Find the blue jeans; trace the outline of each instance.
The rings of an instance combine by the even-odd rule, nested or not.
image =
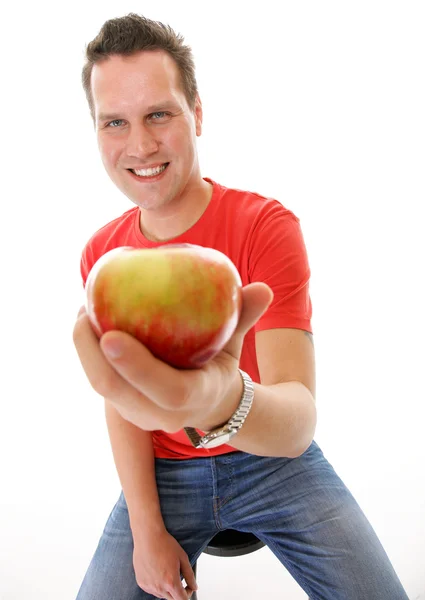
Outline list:
[[[294,459],[256,456],[239,451],[221,456],[186,460],[156,459],[156,477],[162,514],[167,530],[180,543],[193,565],[216,532],[229,528],[253,533],[267,545],[312,600],[409,600],[378,538],[355,500],[324,456],[315,441],[304,454]],[[133,542],[125,500],[122,493],[109,518],[79,591],[77,600],[153,600],[154,596],[143,591],[136,583],[133,565]]]

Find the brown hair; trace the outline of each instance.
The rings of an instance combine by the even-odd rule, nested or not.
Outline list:
[[[130,12],[127,16],[106,21],[97,35],[86,47],[86,62],[82,71],[82,82],[93,120],[94,118],[94,109],[91,88],[91,74],[94,64],[101,62],[113,55],[122,55],[129,56],[144,50],[162,50],[167,52],[174,60],[179,70],[183,89],[189,106],[193,111],[197,93],[197,85],[195,75],[195,66],[190,46],[185,45],[183,36],[175,33],[171,27],[160,22],[154,21]]]

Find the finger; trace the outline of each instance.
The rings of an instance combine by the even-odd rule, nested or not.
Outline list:
[[[104,334],[100,341],[100,347],[107,359],[120,375],[136,389],[154,402],[160,407],[166,410],[178,409],[186,399],[184,380],[180,371],[157,358],[141,343],[129,334],[115,330]]]
[[[180,579],[180,577],[174,584],[174,585],[167,588],[166,589],[166,593],[170,596],[171,600],[187,600],[188,597],[185,589]],[[164,596],[167,597],[169,596]]]
[[[104,396],[121,385],[120,379],[122,379],[105,358],[99,346],[99,341],[90,323],[89,318],[86,314],[81,314],[78,319],[74,327],[73,335],[73,339],[76,350],[86,375],[91,385],[95,391]]]
[[[258,282],[246,286],[243,290],[243,309],[235,333],[245,335],[250,328],[255,324],[268,308],[273,299],[273,293],[270,287],[263,283]]]
[[[86,308],[83,304],[83,306],[81,306],[77,315],[77,320],[81,315],[86,313]]]
[[[186,582],[188,589],[193,591],[198,589],[198,588],[193,569],[187,556],[187,555],[182,557],[181,562],[181,572]]]
[[[231,339],[223,350],[239,360],[242,347],[244,336],[257,322],[266,311],[270,305],[273,299],[273,293],[270,287],[263,283],[258,282],[250,284],[244,287],[242,291],[242,310],[237,327]]]
[[[143,416],[142,409],[146,411],[145,416],[151,418],[153,409],[159,410],[153,405],[149,407],[149,402],[138,395],[132,387],[113,367],[106,359],[100,347],[98,338],[91,326],[88,315],[84,314],[79,317],[74,327],[73,337],[75,346],[82,366],[91,386],[98,393],[126,411],[127,416],[131,414],[138,415],[139,419]]]

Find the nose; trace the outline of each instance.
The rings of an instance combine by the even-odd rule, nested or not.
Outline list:
[[[145,158],[157,152],[159,147],[159,144],[149,127],[143,124],[136,126],[132,126],[127,139],[126,150],[128,156],[139,158]]]

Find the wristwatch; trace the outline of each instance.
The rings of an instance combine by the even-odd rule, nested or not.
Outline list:
[[[243,380],[243,393],[240,403],[238,407],[227,423],[209,432],[202,436],[192,427],[185,427],[184,429],[189,439],[195,448],[203,448],[210,449],[228,443],[231,438],[238,432],[244,423],[247,416],[251,408],[254,398],[254,386],[251,377],[239,368],[240,374]]]

